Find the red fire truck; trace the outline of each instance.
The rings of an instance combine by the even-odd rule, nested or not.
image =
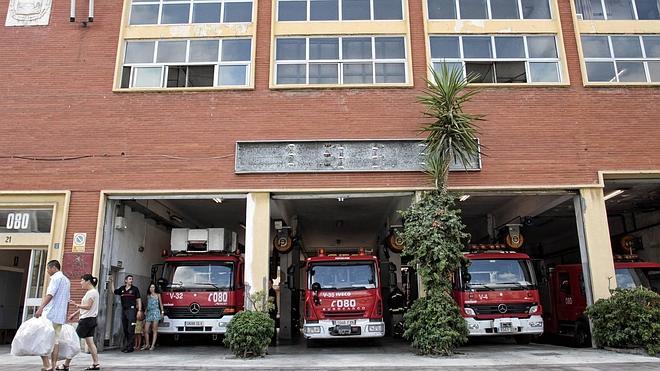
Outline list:
[[[590,329],[588,320],[584,314],[587,304],[582,268],[582,264],[565,264],[549,269],[549,303],[546,303],[544,317],[547,334],[565,336],[571,338],[574,345],[579,346],[587,346],[591,345],[590,336]],[[615,261],[614,265],[617,284],[619,288],[633,288],[643,286],[659,292],[660,288],[660,263],[652,263],[636,261]]]
[[[469,261],[469,265],[455,274],[453,295],[467,324],[470,336],[513,336],[517,344],[528,344],[533,336],[538,336],[543,333],[544,327],[536,277],[530,257],[526,254],[507,250],[505,245],[496,244],[494,245],[470,245],[465,256]]]
[[[159,325],[159,333],[177,337],[184,334],[207,334],[215,336],[226,333],[226,328],[235,313],[244,309],[244,288],[243,279],[244,265],[243,258],[236,254],[236,234],[222,228],[210,229],[173,229],[171,239],[172,255],[165,258],[165,263],[153,268],[154,276],[159,270],[161,274],[157,281],[162,291],[162,299],[165,313],[163,321]]]
[[[311,346],[315,340],[322,339],[353,338],[372,338],[383,337],[385,333],[385,324],[383,320],[383,302],[381,294],[380,271],[378,257],[366,255],[362,249],[357,255],[326,256],[323,248],[316,257],[311,257],[306,260],[307,277],[305,301],[303,334]]]

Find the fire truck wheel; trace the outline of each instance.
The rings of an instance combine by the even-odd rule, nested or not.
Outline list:
[[[577,324],[574,337],[574,345],[577,347],[587,347],[591,346],[591,335],[589,330],[589,326],[585,323],[581,322]]]
[[[307,348],[315,348],[320,346],[319,341],[320,340],[310,339],[306,339],[306,344]]]
[[[516,343],[520,345],[525,345],[529,344],[531,340],[531,336],[529,335],[520,335],[514,337]]]

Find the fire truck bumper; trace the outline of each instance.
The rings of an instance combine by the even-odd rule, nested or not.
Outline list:
[[[164,334],[223,334],[226,332],[227,326],[233,317],[233,315],[226,315],[221,318],[207,319],[174,319],[164,316],[163,320],[159,323],[158,332]]]
[[[544,328],[542,316],[532,316],[526,319],[514,318],[502,318],[483,320],[478,320],[474,318],[465,318],[469,331],[469,336],[485,336],[528,335],[542,335]]]
[[[341,320],[343,321],[322,320],[315,323],[305,323],[303,327],[303,334],[306,339],[324,339],[347,338],[370,338],[383,337],[385,334],[385,323],[382,321],[375,322],[368,319],[360,319],[356,320]]]

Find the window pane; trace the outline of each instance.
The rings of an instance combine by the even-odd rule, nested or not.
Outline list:
[[[252,2],[226,2],[224,11],[223,22],[231,23],[232,22],[251,22],[252,18]]]
[[[646,79],[643,62],[626,62],[616,61],[617,69],[617,73],[619,78],[619,82],[646,82]]]
[[[376,63],[375,69],[376,75],[376,83],[405,83],[405,63]]]
[[[151,41],[147,42],[129,42],[126,44],[125,61],[124,63],[153,63],[155,43],[156,42]]]
[[[518,6],[518,0],[491,0],[491,11],[493,19],[519,19]]]
[[[428,0],[428,5],[429,19],[456,19],[457,17],[455,5],[455,0]]]
[[[521,0],[522,11],[524,19],[551,19],[551,13],[548,0]]]
[[[305,74],[306,76],[306,65],[302,64],[281,64],[277,66],[277,84],[306,84]]]
[[[495,37],[496,53],[497,58],[525,58],[525,52],[523,38],[521,37]]]
[[[222,43],[221,57],[221,61],[249,61],[251,53],[251,40],[247,39],[240,39],[238,40],[223,40]]]
[[[276,46],[276,60],[306,60],[306,40],[303,38],[285,38],[283,39],[277,39]]]
[[[131,68],[130,66],[126,66],[122,68],[121,88],[129,88],[130,86],[130,76]]]
[[[465,58],[492,58],[491,41],[491,37],[463,37],[463,50]]]
[[[342,20],[366,20],[370,19],[370,0],[342,0]]]
[[[307,19],[307,5],[306,1],[278,1],[278,21],[303,21]]]
[[[161,24],[184,24],[189,22],[189,4],[170,4],[166,5],[164,4],[162,8]]]
[[[607,58],[611,57],[609,47],[608,40],[606,36],[582,36],[581,38],[584,57],[587,58]]]
[[[369,84],[373,83],[373,67],[371,63],[344,63],[343,66],[343,82],[346,84]]]
[[[605,0],[605,5],[607,12],[608,19],[620,19],[624,20],[629,19],[634,19],[634,16],[632,7],[631,0]]]
[[[342,53],[343,59],[372,59],[371,38],[357,37],[352,37],[350,38],[343,38],[342,43]]]
[[[555,39],[553,36],[529,36],[527,38],[529,57],[532,58],[557,58],[557,52],[556,48]]]
[[[403,19],[402,11],[402,7],[401,0],[373,0],[374,14],[374,19],[379,20],[399,20]]]
[[[488,19],[488,14],[487,9],[486,0],[459,0],[460,15],[461,19]]]
[[[220,17],[221,3],[202,3],[200,4],[193,4],[193,23],[220,23]]]
[[[660,62],[648,62],[648,66],[650,78],[651,82],[660,82]]]
[[[375,53],[377,59],[404,59],[405,57],[404,42],[403,38],[399,37],[375,37]]]
[[[576,9],[577,13],[582,14],[584,20],[600,20],[604,19],[604,12],[603,12],[601,0],[576,0]]]
[[[189,61],[192,62],[218,62],[218,54],[219,44],[218,40],[190,40]]]
[[[314,63],[309,65],[309,84],[338,84],[338,63],[328,63],[318,64]]]
[[[465,65],[467,76],[476,76],[474,83],[494,83],[493,62],[466,62]]]
[[[559,82],[558,66],[557,63],[551,62],[535,62],[530,64],[531,82]]]
[[[431,58],[460,58],[459,41],[459,37],[431,37],[430,40]]]
[[[591,82],[614,82],[617,80],[615,79],[614,64],[611,62],[586,62],[588,80]]]
[[[222,86],[233,85],[247,85],[247,66],[241,65],[235,66],[220,66],[218,74],[218,85]]]
[[[527,82],[525,66],[525,62],[496,62],[495,65],[496,75],[496,79],[497,83],[525,83]]]
[[[157,57],[156,61],[160,63],[177,62],[185,62],[186,56],[186,41],[160,41],[158,45]]]
[[[173,88],[182,87],[186,87],[186,76],[187,66],[169,66],[167,69],[167,80],[166,87]]]
[[[614,56],[614,57],[619,58],[631,58],[642,57],[642,52],[640,44],[639,38],[635,36],[612,36],[611,38]]]
[[[159,6],[157,4],[153,5],[135,5],[131,7],[131,11],[130,22],[131,25],[152,24],[156,24],[158,19]]]
[[[310,3],[310,20],[339,20],[338,11],[338,0],[312,0]]]
[[[312,60],[326,59],[337,60],[339,59],[339,40],[336,38],[310,38],[309,43],[309,59]],[[310,71],[311,74],[311,68]]]
[[[214,66],[189,66],[188,69],[187,83],[187,87],[208,87],[213,86],[214,70]]]
[[[660,19],[660,2],[657,0],[635,0],[638,17],[639,20],[645,20]]]
[[[460,71],[462,75],[462,71],[463,69],[462,67],[462,63],[458,62],[437,62],[432,64],[435,71],[439,73],[440,72],[442,71],[442,66],[443,64],[447,66],[447,70],[450,71],[455,69]]]
[[[134,82],[133,87],[161,87],[161,67],[134,67]]]
[[[643,41],[645,48],[646,56],[650,58],[660,58],[660,36],[643,36]]]

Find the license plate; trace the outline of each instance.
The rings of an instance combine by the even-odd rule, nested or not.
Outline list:
[[[513,332],[513,328],[512,323],[501,323],[500,326],[500,332],[506,333]]]
[[[185,321],[185,326],[190,327],[199,327],[203,326],[203,323],[200,321]]]
[[[336,328],[339,335],[350,335],[351,333],[351,326],[349,325],[340,325],[342,326],[337,326]]]
[[[334,321],[334,324],[339,326],[346,325],[354,325],[356,324],[356,320],[338,320]]]

